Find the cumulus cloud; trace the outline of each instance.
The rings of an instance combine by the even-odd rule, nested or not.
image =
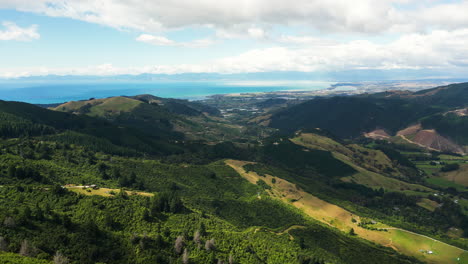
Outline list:
[[[468,3],[464,1],[459,1],[448,4],[444,4],[437,1],[424,0],[427,5],[419,5],[423,0],[307,0],[201,0],[196,1],[190,0],[153,1],[135,0],[0,0],[0,8],[14,8],[21,11],[34,12],[57,17],[68,17],[118,28],[135,29],[146,32],[156,32],[171,29],[195,26],[208,26],[226,30],[239,25],[292,25],[296,24],[308,26],[322,31],[372,33],[377,33],[389,31],[400,31],[421,30],[435,26],[441,29],[454,29],[467,25],[468,19],[465,14],[468,9]],[[254,27],[247,32],[254,37],[263,37],[262,30]],[[412,4],[413,8],[400,8],[407,4]]]
[[[424,24],[432,29],[445,29],[450,30],[464,28],[468,28],[468,16],[466,15],[468,11],[468,1],[464,0],[465,1],[458,1],[431,6],[429,6],[420,10],[416,10],[408,12],[407,16],[412,18],[417,24],[418,22],[420,28],[424,28]]]
[[[263,24],[259,25],[251,24],[233,24],[227,27],[215,28],[215,34],[216,38],[220,39],[224,39],[249,38],[257,40],[269,40],[273,37],[270,36],[271,26]]]
[[[374,43],[367,40],[357,40],[345,42],[331,42],[326,39],[305,39],[299,38],[299,42],[308,44],[301,45],[281,46],[251,50],[234,56],[217,59],[198,64],[160,65],[150,65],[143,67],[121,68],[109,64],[79,68],[67,69],[63,68],[57,69],[22,69],[14,71],[0,70],[1,74],[5,77],[54,74],[99,75],[133,74],[150,73],[165,73],[169,74],[182,73],[233,73],[283,71],[300,71],[304,72],[323,71],[334,71],[360,69],[454,69],[468,66],[468,29],[461,29],[452,31],[437,30],[428,34],[414,33],[405,35],[398,39],[389,43],[383,44]],[[294,36],[283,36],[284,39],[298,41]],[[167,39],[162,38],[153,41],[167,43]]]
[[[38,25],[33,25],[24,28],[19,26],[12,22],[4,21],[6,22],[2,22],[3,28],[5,29],[0,28],[0,40],[4,40],[27,41],[31,41],[40,38],[40,34],[36,31],[38,30]]]
[[[204,47],[234,38],[247,38],[260,40],[268,44],[268,48],[254,49],[232,56],[195,64],[165,65],[150,65],[143,67],[128,68],[116,67],[110,64],[80,68],[57,69],[51,68],[35,69],[3,70],[3,76],[14,76],[54,74],[112,75],[117,74],[205,72],[222,72],[226,73],[270,71],[309,71],[355,69],[432,69],[468,66],[468,6],[468,1],[402,0],[246,0],[163,0],[157,1],[129,0],[0,0],[0,8],[8,8],[55,17],[66,17],[125,30],[133,30],[141,33],[135,40],[157,46],[188,47]],[[8,21],[0,30],[0,40],[10,39],[27,41],[39,38],[35,24],[24,29]],[[167,31],[185,28],[194,28],[209,27],[214,33],[211,37],[189,41],[176,41],[165,36]],[[288,35],[282,29],[292,27],[315,33],[315,35]],[[397,40],[380,39],[377,43],[370,40],[369,35],[387,34]],[[341,39],[354,39],[347,42]]]
[[[267,34],[262,28],[256,27],[252,27],[248,29],[247,32],[249,36],[255,39],[265,39],[267,38]]]
[[[322,38],[310,36],[297,36],[287,35],[283,35],[276,39],[279,43],[289,44],[300,45],[311,45],[318,46],[327,45],[325,46],[333,45],[337,44],[337,41],[329,39]]]
[[[158,36],[147,34],[141,34],[140,36],[136,38],[136,40],[142,42],[158,46],[168,46],[189,47],[203,47],[211,45],[215,42],[214,41],[210,39],[199,39],[187,42],[177,42],[173,40],[167,38],[163,36]]]
[[[342,43],[334,42],[326,39],[288,36],[283,36],[281,40],[302,44],[291,48],[281,47],[256,51],[252,54],[246,53],[236,57],[224,59],[230,64],[238,64],[247,63],[249,57],[260,58],[248,65],[253,66],[251,70],[269,71],[274,70],[303,71],[359,69],[431,69],[457,67],[466,65],[468,54],[468,29],[461,29],[452,31],[436,30],[428,34],[414,33],[405,35],[394,41],[384,44],[377,44],[367,40],[358,40]],[[282,66],[273,66],[280,63]]]

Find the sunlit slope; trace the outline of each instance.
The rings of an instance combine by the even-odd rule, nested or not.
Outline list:
[[[376,224],[381,231],[371,230],[360,227],[358,223],[367,220],[340,207],[324,201],[300,189],[296,185],[285,180],[271,175],[260,176],[254,172],[246,172],[243,167],[250,162],[231,160],[227,160],[226,164],[230,166],[251,183],[256,184],[261,180],[272,188],[268,191],[270,196],[275,197],[302,210],[306,214],[311,217],[332,227],[334,227],[344,232],[349,232],[352,227],[357,236],[384,246],[390,247],[404,254],[416,257],[429,263],[463,263],[468,260],[468,254],[466,251],[433,239],[428,237],[379,223]],[[427,253],[432,250],[432,254]],[[456,260],[460,257],[460,261]]]
[[[408,183],[399,179],[402,173],[403,167],[396,165],[381,151],[367,148],[354,144],[348,145],[344,145],[330,138],[312,133],[300,133],[290,140],[299,145],[312,149],[326,150],[331,152],[335,158],[345,163],[354,168],[357,172],[352,175],[340,178],[346,182],[355,182],[374,189],[383,188],[387,190],[398,191],[406,191],[433,192],[433,190],[427,187],[421,185]]]

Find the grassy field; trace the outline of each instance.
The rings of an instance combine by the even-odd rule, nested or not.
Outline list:
[[[295,185],[283,179],[269,175],[261,176],[254,172],[246,172],[243,168],[248,162],[232,160],[227,160],[226,164],[236,170],[239,174],[250,182],[254,184],[261,180],[267,183],[271,188],[268,192],[270,196],[275,197],[302,210],[306,214],[314,219],[347,233],[352,227],[358,236],[378,244],[392,248],[404,254],[413,256],[430,263],[439,263],[443,264],[458,263],[468,263],[463,261],[467,260],[468,254],[466,251],[421,235],[395,228],[379,223],[379,228],[389,229],[386,231],[379,231],[366,229],[358,226],[358,223],[364,220],[359,216],[354,214],[340,207],[324,201],[302,190]],[[426,253],[430,250],[432,254]],[[272,183],[274,178],[276,183]],[[460,257],[460,261],[456,260]]]
[[[91,115],[98,116],[102,116],[106,114],[106,113],[118,111],[119,112],[129,112],[142,103],[141,101],[123,97],[114,97],[106,100],[101,104],[95,106],[91,108],[90,116]]]
[[[314,134],[304,133],[290,140],[297,144],[308,148],[332,151],[333,156],[337,159],[349,165],[359,172],[341,179],[346,182],[355,182],[366,186],[375,189],[383,188],[390,191],[404,192],[408,194],[420,195],[424,195],[430,192],[434,192],[434,190],[424,186],[416,184],[411,184],[394,178],[383,176],[382,174],[375,172],[384,167],[390,168],[394,168],[393,176],[399,175],[398,170],[392,164],[391,160],[381,151],[365,148],[354,144],[345,146],[329,138]],[[357,156],[359,159],[352,159],[353,156]]]
[[[416,184],[412,184],[405,182],[392,178],[386,177],[379,174],[365,171],[346,177],[341,179],[346,182],[351,182],[353,181],[359,184],[361,184],[374,189],[377,189],[381,187],[386,190],[391,191],[404,192],[411,191],[416,194],[422,195],[426,194],[430,192],[434,192],[434,190],[424,186]]]
[[[462,199],[461,200],[460,198],[459,203],[462,208],[463,212],[467,215],[468,215],[468,200]]]
[[[74,187],[67,187],[68,190],[78,193],[86,195],[97,195],[107,197],[111,197],[116,195],[120,193],[121,189],[102,188],[96,189],[88,188],[84,189],[83,187],[76,186]],[[152,196],[155,194],[150,193],[135,191],[126,191],[127,194],[130,195]]]
[[[59,106],[53,110],[60,111],[76,111],[87,104],[93,105],[89,110],[89,115],[94,116],[104,116],[109,113],[128,112],[132,110],[143,102],[134,99],[123,97],[111,97],[113,98],[98,99],[87,101],[72,101]]]
[[[428,210],[433,212],[439,205],[437,202],[431,200],[426,198],[423,198],[416,204]]]
[[[458,170],[449,172],[442,173],[441,176],[443,178],[450,181],[463,186],[468,187],[468,163],[460,163],[460,167]]]
[[[467,188],[465,186],[455,183],[444,178],[436,177],[431,177],[426,179],[426,182],[430,184],[438,186],[444,188],[452,187],[458,190],[459,191],[463,191]]]
[[[356,144],[343,145],[327,137],[309,133],[304,133],[290,140],[295,144],[303,146],[307,148],[329,151],[333,153],[335,157],[343,161],[345,160],[370,171],[379,172],[384,168],[393,168],[392,172],[386,172],[395,176],[399,175],[398,169],[394,167],[391,160],[382,152],[378,150],[366,148]],[[339,158],[335,155],[340,154]]]
[[[350,176],[344,177],[341,179],[346,182],[351,182],[353,181],[371,188],[376,189],[383,188],[390,191],[405,192],[410,191],[415,194],[423,195],[429,192],[434,192],[434,190],[430,188],[421,185],[408,183],[394,178],[387,177],[377,173],[369,171],[363,168],[358,166],[347,159],[347,157],[339,153],[334,153],[335,157],[351,166],[359,172]]]
[[[418,169],[423,170],[426,175],[431,176],[436,174],[439,172],[440,172],[441,165],[431,165],[427,163],[429,162],[414,162]]]
[[[468,156],[458,156],[442,154],[438,157],[442,160],[468,160]]]
[[[391,236],[392,245],[396,247],[400,251],[404,253],[412,252],[416,253],[418,258],[429,263],[468,263],[468,253],[457,248],[421,235],[416,235],[407,231],[400,230],[396,229],[389,233]],[[432,251],[432,254],[428,253]]]
[[[337,151],[339,152],[352,154],[352,152],[341,144],[335,141],[330,138],[314,134],[308,133],[304,133],[299,135],[299,136],[292,139],[290,140],[293,142],[299,145],[315,149],[330,151]]]
[[[426,181],[430,184],[445,188],[453,187],[460,191],[464,191],[468,185],[468,163],[466,163],[468,160],[467,156],[463,156],[463,157],[451,155],[442,154],[437,157],[439,158],[438,162],[443,162],[447,164],[454,163],[458,163],[461,167],[458,169],[453,171],[445,172],[441,171],[441,169],[444,165],[437,164],[431,165],[429,160],[425,161],[414,161],[414,163],[419,169],[424,171],[429,177]],[[404,152],[401,154],[410,155]]]

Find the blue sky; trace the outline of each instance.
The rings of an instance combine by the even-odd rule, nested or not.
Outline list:
[[[106,75],[153,73],[174,73],[197,72],[234,73],[286,71],[313,72],[332,72],[350,70],[412,70],[450,72],[465,72],[468,62],[468,1],[406,0],[326,0],[226,0],[222,1],[208,0],[191,1],[187,0],[155,1],[131,0],[0,0],[0,77],[16,77],[55,74]]]

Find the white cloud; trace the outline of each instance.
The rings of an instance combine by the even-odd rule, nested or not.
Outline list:
[[[459,1],[449,4],[442,4],[438,1],[426,0],[294,0],[287,1],[283,0],[170,0],[153,1],[137,0],[0,0],[0,8],[14,8],[21,11],[34,12],[56,17],[67,17],[119,28],[135,29],[146,32],[158,32],[169,29],[174,29],[195,26],[208,26],[227,31],[240,25],[249,25],[253,28],[247,31],[254,37],[263,37],[262,30],[254,29],[259,25],[303,25],[327,32],[379,33],[389,31],[401,31],[422,30],[436,26],[440,29],[455,29],[468,26],[468,19],[466,15],[468,8],[468,1]],[[405,9],[405,4],[413,4]]]
[[[446,29],[450,30],[464,28],[468,28],[468,1],[464,0],[450,3],[442,4],[428,7],[421,10],[415,10],[408,13],[408,17],[410,17],[419,24],[419,28],[424,28],[425,25],[433,29]]]
[[[285,47],[280,46],[261,49],[254,49],[234,56],[213,60],[198,64],[162,65],[150,65],[142,67],[130,67],[126,68],[116,67],[110,64],[80,68],[73,68],[69,69],[63,68],[22,69],[12,70],[0,69],[0,75],[6,77],[55,74],[64,75],[68,74],[83,75],[107,75],[153,73],[165,73],[169,74],[180,73],[214,72],[225,73],[259,72],[280,71],[302,71],[306,72],[321,71],[334,71],[358,69],[439,69],[445,70],[450,69],[459,69],[468,66],[468,29],[450,31],[437,30],[427,34],[414,33],[405,35],[395,41],[385,44],[379,44],[366,40],[358,40],[340,43],[336,42],[332,43],[326,39],[298,39],[306,45],[296,45]],[[166,43],[167,39],[162,38],[154,41]],[[297,40],[294,36],[283,36],[283,38]],[[329,44],[323,46],[324,42]]]
[[[247,30],[249,36],[255,39],[265,39],[267,38],[267,34],[262,28],[256,27],[252,27]]]
[[[269,32],[272,28],[268,25],[243,24],[233,24],[226,27],[216,28],[216,32],[215,34],[217,38],[222,39],[248,38],[259,40],[267,40],[271,38]]]
[[[136,40],[142,42],[158,46],[168,46],[189,47],[203,47],[211,45],[215,42],[214,41],[210,39],[199,39],[187,42],[177,42],[169,39],[163,36],[156,36],[148,34],[141,34],[140,36],[136,38]]]
[[[337,44],[337,41],[329,39],[319,38],[320,37],[304,36],[300,36],[282,35],[276,40],[280,43],[288,44],[301,45],[313,45],[320,46],[324,45],[328,46],[329,45],[333,45]]]
[[[175,42],[162,36],[155,36],[147,34],[143,34],[136,38],[137,42],[138,41],[147,43],[160,46],[171,46],[175,45]]]
[[[6,22],[2,22],[4,29],[2,30],[0,26],[0,40],[4,40],[27,41],[31,41],[40,38],[40,34],[36,31],[38,30],[38,26],[36,25],[32,25],[28,27],[24,28],[18,26],[14,23],[5,21]]]

